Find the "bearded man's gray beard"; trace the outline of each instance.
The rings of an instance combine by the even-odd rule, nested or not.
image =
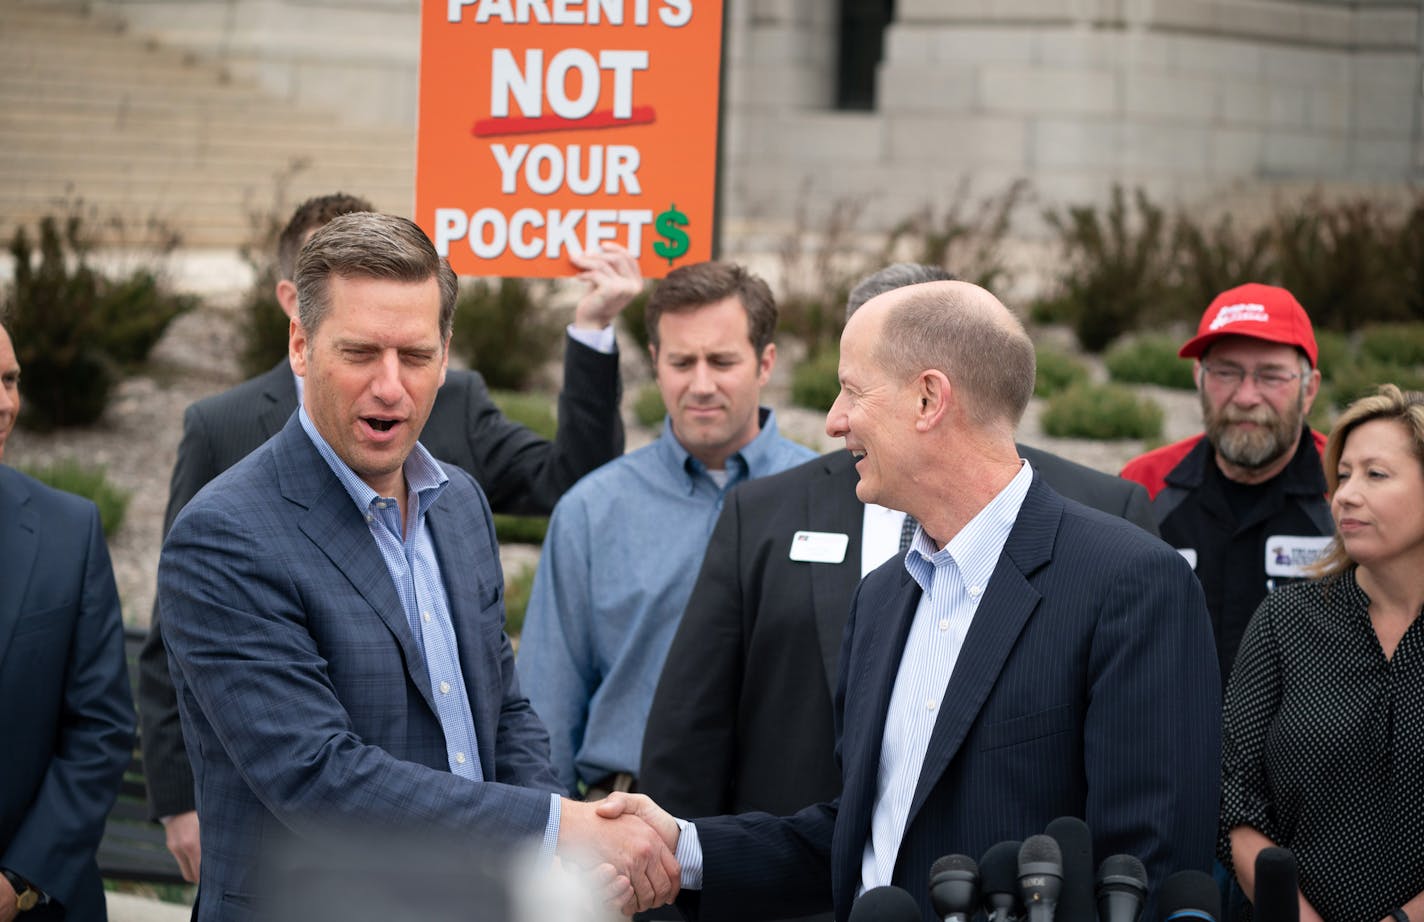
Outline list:
[[[1207,436],[1221,457],[1233,465],[1250,470],[1267,467],[1287,453],[1299,441],[1304,410],[1304,387],[1294,404],[1281,414],[1277,414],[1273,407],[1263,401],[1251,411],[1242,411],[1228,403],[1218,412],[1213,411],[1204,392],[1200,395]],[[1257,423],[1257,428],[1250,430],[1237,429],[1233,424],[1245,422]]]

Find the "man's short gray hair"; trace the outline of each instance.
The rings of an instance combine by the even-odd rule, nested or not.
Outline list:
[[[298,293],[298,319],[309,337],[314,335],[329,309],[328,282],[331,277],[377,279],[418,284],[434,277],[438,281],[440,292],[439,328],[442,341],[449,342],[458,292],[458,281],[447,261],[440,257],[427,235],[413,222],[404,218],[371,212],[355,212],[338,216],[315,232],[298,257],[294,279]]]
[[[936,281],[957,281],[957,276],[942,267],[918,263],[900,262],[883,268],[861,280],[850,292],[847,298],[846,319],[873,297],[901,287]]]

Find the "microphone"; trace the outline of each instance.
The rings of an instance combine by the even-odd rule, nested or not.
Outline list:
[[[1133,855],[1117,854],[1104,860],[1097,873],[1096,888],[1098,915],[1101,922],[1137,922],[1145,904],[1148,887],[1148,877],[1143,863]]]
[[[1086,822],[1076,816],[1062,816],[1048,823],[1045,833],[1058,843],[1062,856],[1062,889],[1054,915],[1060,922],[1097,922],[1094,899],[1094,865],[1091,832]]]
[[[1063,874],[1063,858],[1058,843],[1048,835],[1033,835],[1024,841],[1018,856],[1018,879],[1030,922],[1053,922],[1058,899],[1062,888]]]
[[[923,922],[920,907],[914,898],[904,890],[893,886],[880,886],[865,891],[854,903],[851,909],[848,922]]]
[[[1299,922],[1299,912],[1297,866],[1293,853],[1287,849],[1278,847],[1268,847],[1259,852],[1255,862],[1255,896],[1252,915],[1255,922]]]
[[[980,861],[983,909],[990,922],[1009,922],[1020,918],[1025,910],[1020,897],[1018,882],[1018,855],[1022,842],[1015,840],[998,843],[985,852]]]
[[[1172,874],[1164,883],[1158,897],[1157,913],[1159,922],[1217,922],[1220,918],[1220,894],[1216,883],[1211,876],[1197,870],[1183,870]]]
[[[977,864],[969,857],[957,853],[938,858],[931,867],[929,883],[931,901],[937,915],[947,922],[967,922],[977,909],[980,873]]]

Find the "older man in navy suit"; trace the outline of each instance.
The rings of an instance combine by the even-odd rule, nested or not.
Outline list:
[[[1210,865],[1218,797],[1219,707],[1213,638],[1201,594],[1186,562],[1165,545],[1124,521],[1065,499],[1048,487],[1014,447],[1014,429],[1032,393],[1034,347],[1018,320],[987,291],[964,282],[936,282],[897,289],[871,300],[848,321],[842,340],[839,394],[826,423],[856,457],[859,499],[910,512],[920,523],[905,559],[893,558],[866,576],[853,599],[840,664],[834,715],[842,786],[840,797],[782,818],[757,813],[695,821],[681,829],[646,799],[618,794],[600,809],[607,816],[629,808],[658,823],[683,864],[684,910],[704,920],[784,917],[829,909],[844,920],[859,892],[888,884],[904,888],[920,903],[925,920],[936,919],[927,888],[930,865],[944,853],[981,854],[998,841],[1027,838],[1061,815],[1079,816],[1091,827],[1095,854],[1132,853],[1144,862],[1155,885],[1175,870]]]
[[[98,512],[93,503],[51,488],[0,464],[0,710],[3,714],[4,755],[0,757],[0,920],[104,920],[105,899],[94,855],[131,754],[135,719],[127,680],[120,606]],[[0,324],[0,459],[19,410],[19,366],[7,329]]]
[[[299,314],[290,342],[291,366],[305,380],[303,404],[277,436],[206,486],[177,517],[160,561],[159,597],[188,751],[193,754],[202,852],[198,920],[265,918],[259,861],[277,842],[357,827],[374,832],[428,834],[472,850],[528,843],[549,853],[588,850],[618,870],[628,906],[663,902],[676,891],[677,869],[667,848],[647,826],[628,816],[611,825],[588,805],[560,799],[549,762],[547,735],[519,690],[503,622],[503,586],[488,503],[468,472],[436,461],[417,441],[444,377],[456,294],[456,278],[419,227],[402,218],[358,212],[336,218],[313,236],[297,263]]]

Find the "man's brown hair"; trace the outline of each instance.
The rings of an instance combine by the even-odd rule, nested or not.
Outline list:
[[[775,334],[778,312],[771,290],[765,281],[741,266],[730,262],[708,261],[681,267],[669,273],[654,289],[647,304],[645,319],[650,343],[655,351],[659,345],[659,320],[663,314],[687,312],[736,296],[747,314],[749,339],[757,356],[761,356]]]
[[[321,228],[337,216],[355,212],[375,212],[374,206],[364,198],[339,192],[307,199],[298,206],[279,236],[277,252],[279,280],[295,281],[297,258],[308,232]]]

